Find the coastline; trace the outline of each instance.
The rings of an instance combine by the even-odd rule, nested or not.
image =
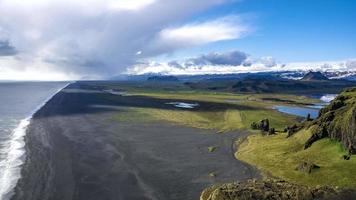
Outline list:
[[[163,199],[167,200],[190,199],[198,199],[202,190],[206,187],[215,183],[249,179],[259,177],[258,171],[249,165],[239,161],[234,158],[231,146],[231,142],[240,137],[244,137],[248,133],[240,132],[221,134],[216,134],[212,131],[203,130],[164,123],[121,123],[110,120],[129,100],[130,104],[136,97],[124,97],[101,92],[93,89],[88,90],[82,89],[80,84],[76,83],[69,86],[65,92],[59,92],[43,107],[34,115],[27,130],[26,138],[26,149],[27,157],[22,172],[22,177],[18,182],[12,200],[40,200],[52,199],[56,200],[135,199]],[[220,146],[214,153],[208,152],[207,147],[216,144]],[[209,177],[210,172],[216,173],[216,177]],[[162,105],[154,102],[147,102],[152,105]],[[105,100],[107,96],[116,100]],[[93,105],[107,105],[100,108]]]
[[[30,124],[33,117],[38,111],[58,93],[72,83],[69,83],[64,86],[60,88],[46,99],[31,112],[28,117],[21,120],[18,125],[13,131],[7,153],[6,160],[6,165],[5,170],[0,178],[0,182],[2,186],[0,192],[0,200],[7,200],[11,198],[14,194],[14,190],[18,182],[21,177],[23,164],[26,162],[26,150],[25,148],[26,144],[25,140],[27,129]]]

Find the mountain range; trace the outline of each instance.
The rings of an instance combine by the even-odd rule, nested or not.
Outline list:
[[[279,79],[290,79],[297,80],[301,79],[306,75],[313,71],[307,71],[298,70],[294,71],[279,71],[261,72],[247,73],[225,74],[212,74],[190,75],[169,75],[157,73],[151,73],[136,75],[125,75],[115,76],[110,79],[113,80],[119,80],[140,81],[144,81],[148,79],[161,79],[157,77],[163,76],[164,77],[169,76],[170,78],[175,77],[181,81],[185,82],[188,81],[214,80],[241,80],[247,77],[261,78],[264,79],[268,78]],[[324,71],[322,72],[318,72],[319,76],[322,75],[329,79],[338,79],[352,81],[356,81],[356,71]],[[153,76],[155,78],[149,78]]]

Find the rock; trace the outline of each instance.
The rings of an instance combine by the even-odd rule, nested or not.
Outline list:
[[[251,129],[255,130],[259,129],[259,125],[255,122],[254,122],[250,125],[251,127]]]
[[[309,112],[306,118],[306,121],[312,121],[310,113]]]
[[[350,160],[351,156],[349,155],[344,155],[343,154],[342,159],[346,160]]]
[[[313,170],[321,168],[319,166],[313,163],[309,162],[303,162],[297,166],[296,169],[296,170],[310,174],[310,172],[311,174]]]
[[[304,126],[301,124],[294,124],[294,125],[286,127],[286,129],[285,129],[287,133],[287,138],[291,136],[295,133],[302,129]]]
[[[275,133],[275,129],[274,128],[270,128],[268,132],[268,135],[274,135]]]
[[[263,132],[268,132],[270,128],[269,127],[269,121],[268,119],[264,119],[262,120],[258,123],[254,122],[250,125],[251,127],[251,129],[265,131]]]
[[[266,132],[269,131],[269,121],[267,118],[263,120],[261,120],[260,124],[260,128],[261,130]]]
[[[289,129],[289,126],[288,126],[284,128],[284,132],[287,133]]]
[[[338,193],[335,189],[327,187],[310,187],[294,184],[281,180],[269,179],[264,180],[249,180],[244,182],[225,184],[218,185],[214,185],[206,189],[201,193],[200,200],[267,200],[302,200],[323,199],[327,198],[336,197]]]

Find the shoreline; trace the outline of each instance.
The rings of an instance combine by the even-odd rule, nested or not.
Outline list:
[[[6,158],[6,166],[4,171],[1,177],[0,182],[2,186],[0,192],[0,200],[6,200],[10,199],[15,194],[14,190],[16,187],[18,182],[22,176],[22,167],[26,161],[26,148],[25,150],[26,143],[25,139],[28,126],[29,126],[34,115],[43,107],[58,93],[72,83],[69,83],[59,89],[51,95],[40,104],[31,112],[30,112],[29,116],[21,120],[17,126],[13,131],[10,141],[10,144],[8,148],[8,152]]]

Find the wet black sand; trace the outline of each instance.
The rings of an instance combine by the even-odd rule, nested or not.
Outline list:
[[[84,88],[82,84],[76,83],[59,93],[35,115],[29,127],[26,138],[27,159],[23,169],[22,176],[16,188],[16,195],[11,199],[18,200],[109,200],[182,199],[182,200],[199,199],[200,192],[206,187],[213,183],[235,181],[250,178],[259,177],[258,172],[250,166],[237,160],[233,156],[233,139],[246,136],[246,132],[236,132],[221,134],[217,134],[212,131],[191,128],[160,122],[140,123],[112,121],[112,117],[127,106],[143,106],[147,107],[164,106],[159,100],[136,97],[122,97],[100,92],[92,88]],[[216,145],[220,147],[214,152],[208,152],[208,147]],[[213,171],[216,177],[208,176]]]

